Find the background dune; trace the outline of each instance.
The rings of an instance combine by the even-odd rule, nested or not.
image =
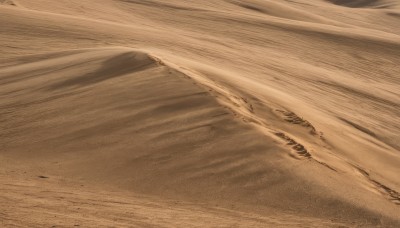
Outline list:
[[[231,227],[289,227],[354,227],[361,226],[400,227],[400,123],[400,16],[399,1],[314,1],[230,0],[209,1],[117,0],[2,0],[0,9],[0,226],[73,226],[96,227],[100,226]]]

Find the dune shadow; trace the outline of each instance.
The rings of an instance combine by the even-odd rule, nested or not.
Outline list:
[[[146,69],[157,63],[146,55],[147,54],[140,53],[131,52],[118,55],[107,60],[103,63],[101,67],[94,71],[80,76],[74,76],[68,79],[61,82],[56,83],[50,86],[49,90],[55,90],[75,86],[85,86],[98,83],[106,80],[125,75],[129,73],[139,72]]]
[[[336,5],[353,8],[385,8],[389,6],[387,6],[379,0],[325,0],[332,3]]]

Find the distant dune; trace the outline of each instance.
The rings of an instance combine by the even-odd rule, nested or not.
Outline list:
[[[0,0],[0,227],[47,227],[303,227],[400,227],[400,9],[398,0],[315,0],[311,1],[235,0],[201,1],[161,0]]]

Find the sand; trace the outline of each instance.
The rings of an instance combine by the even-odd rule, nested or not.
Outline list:
[[[323,227],[400,227],[400,0],[315,0],[309,1],[237,0],[200,1],[190,0],[0,0],[0,226],[5,227]]]

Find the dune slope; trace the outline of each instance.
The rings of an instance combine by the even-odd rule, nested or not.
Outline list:
[[[399,151],[400,119],[400,38],[397,1],[354,1],[347,3],[325,0],[286,2],[242,0],[238,1],[84,0],[76,1],[14,0],[1,2],[0,11],[0,190],[0,225],[5,226],[157,226],[286,227],[290,226],[323,227],[369,226],[396,227],[400,225],[400,155]],[[379,3],[388,7],[371,7]]]

